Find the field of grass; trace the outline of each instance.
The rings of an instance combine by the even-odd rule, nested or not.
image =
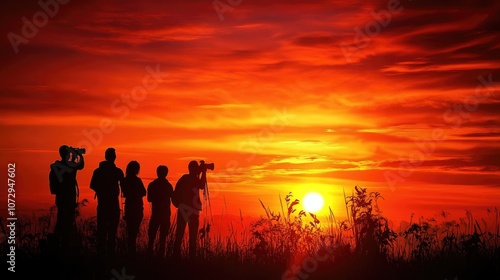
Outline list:
[[[47,215],[26,217],[18,220],[16,252],[16,278],[22,275],[35,275],[42,279],[269,279],[449,279],[500,279],[500,228],[498,208],[488,210],[492,223],[482,219],[476,220],[470,212],[458,220],[450,220],[445,212],[440,219],[413,219],[403,228],[393,229],[378,207],[377,202],[381,195],[356,186],[350,196],[345,196],[346,220],[337,220],[332,211],[324,224],[313,214],[297,210],[301,204],[292,194],[280,199],[282,208],[275,212],[262,203],[263,215],[251,223],[247,229],[238,232],[229,222],[229,234],[223,234],[213,229],[203,228],[201,223],[198,258],[177,260],[171,258],[175,220],[168,237],[167,256],[163,258],[146,256],[147,219],[143,220],[138,249],[138,256],[134,259],[127,256],[124,220],[120,224],[116,258],[99,260],[96,253],[96,217],[85,219],[77,217],[77,239],[71,254],[62,257],[42,249],[49,241],[55,219],[56,209],[51,209]],[[5,263],[9,248],[3,238],[0,249]],[[5,219],[0,229],[6,234]],[[182,252],[187,252],[186,243]]]

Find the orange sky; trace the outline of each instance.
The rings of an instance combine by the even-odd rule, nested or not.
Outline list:
[[[157,164],[166,164],[170,167],[169,179],[173,184],[185,172],[190,159],[213,161],[217,168],[209,174],[213,213],[225,211],[224,199],[230,214],[264,215],[259,199],[278,212],[279,197],[291,192],[299,199],[309,191],[318,191],[337,215],[344,216],[343,189],[349,194],[355,185],[381,192],[385,199],[381,204],[384,213],[393,219],[409,219],[410,214],[431,216],[443,210],[462,216],[467,208],[481,214],[500,204],[500,154],[499,33],[500,5],[494,1],[414,1],[244,1],[224,13],[222,21],[211,1],[141,1],[134,4],[93,0],[63,4],[34,35],[23,29],[23,17],[32,22],[34,14],[44,10],[33,1],[7,1],[2,4],[0,87],[1,96],[0,147],[2,166],[12,161],[17,164],[17,205],[22,210],[46,209],[54,202],[48,188],[49,165],[58,158],[57,148],[63,144],[87,147],[86,168],[78,174],[82,198],[90,198],[89,215],[96,209],[88,186],[92,172],[103,158],[105,148],[113,146],[117,151],[117,163],[123,170],[131,159],[141,163],[141,176],[147,185],[154,177]],[[13,47],[12,34],[23,36],[31,37]],[[157,71],[157,80],[146,78]],[[0,201],[6,201],[5,185]],[[6,170],[0,177],[6,182]],[[148,90],[140,91],[145,82]]]

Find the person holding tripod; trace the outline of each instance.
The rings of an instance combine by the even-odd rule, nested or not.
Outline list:
[[[182,241],[184,236],[186,225],[188,225],[189,231],[189,257],[192,258],[196,257],[197,243],[197,236],[199,225],[199,218],[202,207],[199,191],[205,189],[207,183],[206,174],[207,169],[213,169],[213,164],[208,165],[203,162],[199,166],[197,161],[191,161],[188,165],[189,174],[184,174],[177,182],[172,199],[174,206],[178,208],[176,230],[174,245],[174,258],[180,258]]]

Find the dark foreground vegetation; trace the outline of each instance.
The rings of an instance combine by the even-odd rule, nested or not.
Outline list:
[[[124,224],[120,225],[117,255],[115,259],[98,259],[96,252],[96,218],[85,219],[79,218],[77,227],[78,239],[69,255],[61,255],[51,249],[51,229],[55,216],[54,209],[45,216],[19,219],[17,226],[16,273],[11,273],[5,268],[7,279],[19,279],[27,275],[33,275],[38,279],[114,279],[118,280],[161,279],[362,279],[500,279],[500,229],[498,208],[487,210],[490,216],[488,221],[484,219],[476,220],[469,211],[460,220],[452,220],[443,212],[440,219],[412,219],[408,225],[396,231],[382,214],[377,205],[380,194],[356,186],[351,196],[344,197],[348,220],[337,221],[335,215],[331,212],[327,223],[321,223],[314,214],[298,210],[300,202],[290,194],[283,199],[281,209],[275,212],[261,203],[265,213],[261,218],[253,222],[247,230],[239,232],[230,227],[230,234],[217,234],[205,227],[200,231],[200,245],[197,259],[171,259],[174,225],[168,237],[167,256],[163,258],[146,256],[146,225],[142,229],[137,258],[127,258]],[[1,252],[5,267],[9,247],[4,236],[1,240]],[[6,221],[2,219],[2,233],[6,234]]]

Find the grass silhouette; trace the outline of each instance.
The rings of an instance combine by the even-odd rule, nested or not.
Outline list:
[[[498,208],[487,210],[493,221],[489,225],[484,219],[476,220],[470,211],[458,221],[449,219],[448,214],[443,212],[439,221],[435,218],[412,220],[405,227],[397,230],[391,227],[376,203],[382,194],[356,186],[350,196],[344,196],[347,215],[347,220],[338,221],[331,209],[326,223],[321,223],[316,215],[298,209],[301,202],[290,193],[284,199],[280,197],[281,209],[275,212],[260,201],[264,214],[250,223],[248,229],[238,232],[230,221],[228,235],[213,231],[210,226],[201,224],[198,253],[199,257],[194,260],[175,260],[171,258],[175,228],[175,218],[167,238],[167,258],[150,257],[146,255],[148,219],[143,220],[138,242],[138,258],[128,259],[125,231],[125,223],[121,219],[117,247],[117,258],[113,260],[99,260],[96,256],[96,218],[77,218],[76,239],[71,255],[62,257],[49,250],[51,234],[57,210],[53,207],[46,215],[19,218],[17,226],[16,261],[17,275],[34,273],[43,279],[231,279],[500,279],[500,229]],[[3,239],[0,250],[5,259],[10,247]],[[1,220],[1,230],[6,235],[5,220]],[[87,201],[83,200],[79,206],[85,208]],[[183,253],[187,253],[187,244],[183,244]],[[240,218],[243,225],[243,217],[240,212]]]

